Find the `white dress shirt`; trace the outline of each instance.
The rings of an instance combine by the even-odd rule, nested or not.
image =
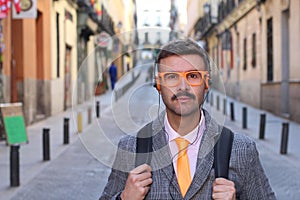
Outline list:
[[[166,136],[169,146],[171,153],[171,155],[173,160],[173,164],[175,171],[177,177],[177,159],[178,149],[177,145],[175,141],[176,138],[181,137],[185,139],[191,143],[188,147],[187,152],[189,160],[190,168],[191,178],[193,178],[195,173],[196,167],[199,148],[203,133],[205,130],[205,120],[203,111],[201,109],[201,118],[198,126],[189,133],[183,137],[178,134],[171,126],[168,121],[167,114],[165,116],[164,124],[165,126]]]

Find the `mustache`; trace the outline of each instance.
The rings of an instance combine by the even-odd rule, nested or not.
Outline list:
[[[196,96],[193,94],[186,92],[180,92],[178,93],[173,95],[171,98],[172,101],[176,100],[178,97],[185,96],[190,97],[188,98],[196,99]]]

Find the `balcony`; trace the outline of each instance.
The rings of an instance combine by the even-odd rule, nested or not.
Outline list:
[[[78,20],[79,26],[83,26],[87,24],[87,19],[90,18],[91,20],[92,21],[98,25],[98,29],[97,32],[101,32],[103,30],[110,34],[110,35],[114,35],[115,33],[114,28],[114,24],[110,16],[104,6],[102,5],[101,4],[102,8],[101,7],[102,12],[101,16],[98,16],[98,15],[90,3],[90,1],[88,0],[77,0],[78,10]]]
[[[198,40],[203,39],[201,38],[205,37],[214,26],[218,21],[217,22],[217,17],[212,15],[211,9],[211,5],[206,3],[203,7],[204,7],[204,16],[200,17],[196,23],[194,27],[195,33],[196,38],[194,39]]]

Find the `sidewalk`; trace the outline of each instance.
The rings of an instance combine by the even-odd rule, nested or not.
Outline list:
[[[107,91],[105,94],[101,95],[79,105],[74,106],[74,108],[70,108],[64,112],[59,113],[32,125],[27,126],[27,134],[29,142],[28,144],[22,144],[19,149],[20,165],[20,186],[16,187],[10,187],[10,147],[6,145],[5,141],[0,141],[0,175],[1,179],[0,184],[0,196],[9,199],[19,190],[51,163],[54,160],[62,154],[68,147],[79,139],[77,128],[77,113],[82,112],[82,125],[83,129],[87,128],[91,124],[88,124],[88,108],[91,108],[92,112],[92,119],[96,119],[96,101],[100,101],[100,113],[110,105],[112,91]],[[50,161],[43,161],[43,149],[42,138],[43,128],[50,128]],[[63,138],[64,118],[69,118],[69,144],[63,144]]]

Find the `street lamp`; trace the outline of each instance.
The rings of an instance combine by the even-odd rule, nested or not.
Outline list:
[[[117,25],[118,29],[121,29],[123,25],[121,21],[119,21]]]
[[[204,12],[204,16],[205,26],[209,26],[211,22],[211,8],[210,4],[206,3],[203,5]]]
[[[206,2],[203,6],[204,10],[205,15],[206,14],[210,14],[210,5],[207,3]]]
[[[121,31],[123,26],[122,22],[120,20],[117,24],[117,27],[118,31],[117,29],[118,33],[119,33],[123,32]]]

